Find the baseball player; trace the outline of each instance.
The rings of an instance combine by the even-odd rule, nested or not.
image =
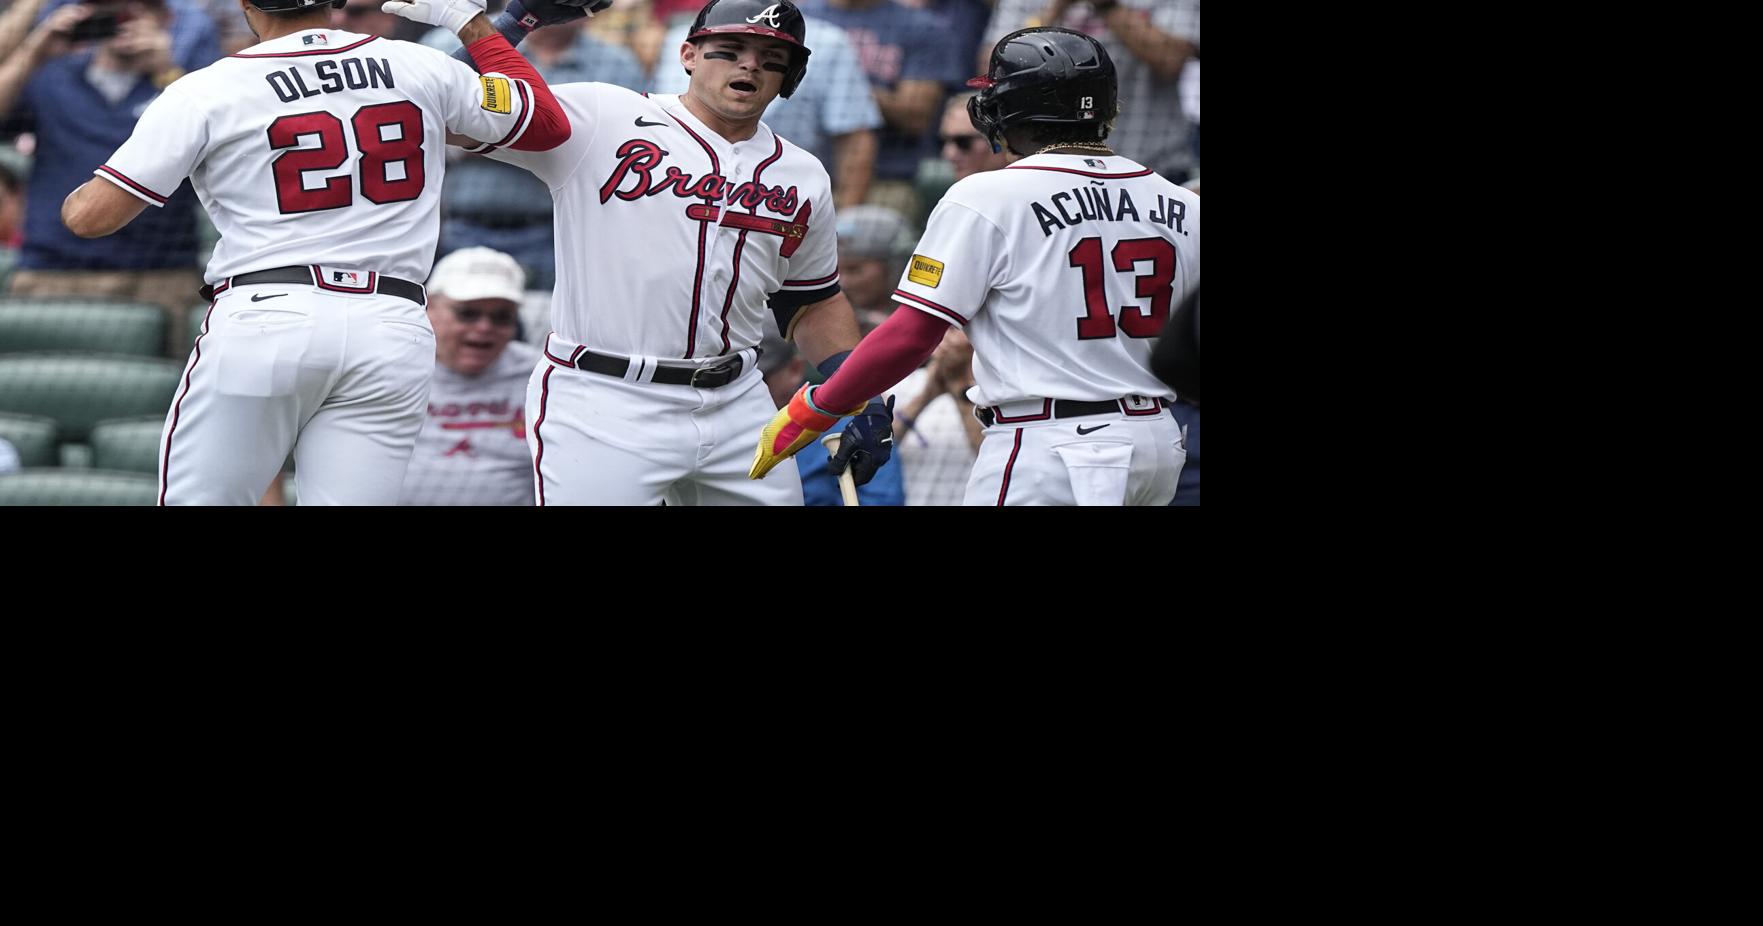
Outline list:
[[[398,505],[478,505],[531,506],[534,501],[531,457],[526,446],[525,387],[539,356],[538,348],[514,340],[527,275],[512,255],[482,247],[458,249],[437,262],[427,284],[428,315],[436,335],[435,367],[427,404],[427,421],[418,437]]]
[[[328,28],[330,0],[249,0],[242,13],[261,43],[175,81],[146,109],[131,136],[62,206],[63,222],[82,238],[113,234],[149,205],[159,206],[187,175],[222,236],[205,271],[210,306],[165,424],[160,451],[159,504],[254,504],[293,449],[302,503],[394,504],[422,421],[435,350],[423,289],[437,239],[446,132],[521,148],[551,148],[569,137],[569,125],[542,79],[489,25],[482,0],[392,0],[386,8],[406,18],[456,30],[477,60],[482,76],[430,48]]]
[[[959,180],[938,205],[894,296],[908,311],[896,311],[823,386],[798,396],[762,431],[751,474],[757,479],[831,424],[830,413],[871,390],[896,382],[932,352],[949,324],[965,330],[974,345],[972,399],[985,432],[963,502],[968,505],[1167,505],[1186,455],[1168,406],[1175,394],[1151,372],[1148,356],[1174,305],[1199,285],[1199,197],[1112,151],[1105,141],[1117,109],[1117,80],[1107,52],[1095,39],[1065,29],[1035,28],[1006,35],[992,51],[987,75],[969,82],[982,90],[969,104],[972,123],[992,143],[1024,157],[1010,166]]]
[[[690,80],[684,95],[643,95],[599,82],[563,84],[555,90],[575,129],[570,141],[547,152],[521,152],[490,144],[471,149],[530,170],[554,191],[558,256],[551,331],[528,388],[527,416],[539,504],[801,505],[803,497],[795,466],[766,484],[746,480],[748,439],[776,410],[755,360],[761,339],[773,324],[825,373],[837,368],[860,338],[852,310],[839,288],[833,203],[827,172],[813,156],[773,133],[760,119],[772,99],[790,95],[804,78],[810,56],[800,11],[784,0],[714,0],[700,11],[677,55]],[[836,472],[850,464],[857,482],[866,482],[891,453],[888,407],[865,397],[841,410],[852,415]],[[553,24],[584,13],[548,0],[522,0],[503,18]]]

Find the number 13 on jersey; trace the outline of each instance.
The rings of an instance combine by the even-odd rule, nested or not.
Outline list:
[[[1176,267],[1176,248],[1162,237],[1119,240],[1109,254],[1115,272],[1135,274],[1135,296],[1152,300],[1149,314],[1137,303],[1119,307],[1118,329],[1133,338],[1153,338],[1159,336],[1170,313]],[[1080,340],[1116,338],[1117,324],[1105,292],[1103,241],[1097,237],[1086,237],[1069,252],[1069,265],[1081,271],[1086,303],[1086,313],[1077,319],[1077,335]],[[1150,266],[1144,273],[1137,272],[1140,262],[1149,262]]]

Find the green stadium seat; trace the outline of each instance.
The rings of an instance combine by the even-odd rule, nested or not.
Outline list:
[[[119,355],[47,353],[0,355],[0,412],[48,417],[58,422],[61,441],[85,441],[93,424],[106,419],[167,414],[182,374],[182,364],[168,359]]]
[[[59,467],[66,469],[93,469],[92,448],[89,444],[81,442],[63,442],[59,449]]]
[[[54,466],[57,458],[58,429],[54,419],[37,416],[0,413],[0,437],[12,444],[17,451],[21,467]]]
[[[100,470],[139,472],[157,474],[160,442],[165,420],[163,415],[100,421],[92,426],[89,438],[93,453],[91,465]]]
[[[151,506],[157,504],[157,477],[140,473],[93,470],[29,469],[0,477],[0,506]]]
[[[73,351],[160,356],[164,345],[165,321],[163,310],[153,305],[116,300],[75,297],[2,297],[0,301],[0,354],[40,351]]]

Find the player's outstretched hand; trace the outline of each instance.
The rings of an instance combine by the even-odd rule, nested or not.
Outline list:
[[[890,458],[893,445],[891,425],[895,397],[888,396],[886,403],[870,402],[861,413],[854,416],[842,433],[838,451],[829,457],[828,468],[835,476],[843,472],[848,464],[851,468],[854,483],[859,486],[865,485]]]
[[[760,435],[753,464],[749,474],[752,479],[762,478],[779,464],[816,439],[845,415],[858,414],[862,409],[830,413],[813,405],[811,393],[814,387],[805,384],[767,424]]]
[[[417,22],[439,26],[456,33],[475,17],[484,13],[486,6],[485,0],[389,0],[381,6],[381,11]]]
[[[529,30],[544,26],[561,24],[591,16],[612,6],[614,0],[510,0],[506,10],[508,16]]]

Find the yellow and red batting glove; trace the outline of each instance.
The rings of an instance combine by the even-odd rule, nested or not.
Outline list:
[[[864,411],[862,406],[848,411],[832,412],[823,410],[814,405],[811,394],[813,387],[805,383],[783,408],[779,410],[762,431],[758,441],[754,462],[749,474],[751,479],[762,478],[783,461],[813,442],[841,418]]]

